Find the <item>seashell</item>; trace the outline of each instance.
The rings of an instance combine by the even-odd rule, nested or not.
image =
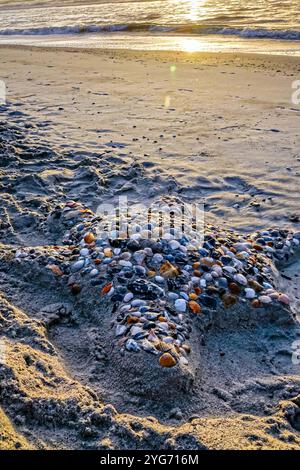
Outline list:
[[[151,353],[155,355],[159,354],[159,353],[153,344],[149,340],[145,339],[141,342],[142,349],[146,351],[147,352]]]
[[[160,322],[167,322],[166,318],[162,316],[159,316],[157,320]]]
[[[56,276],[62,276],[63,274],[63,273],[59,266],[52,264],[45,266],[52,271]]]
[[[138,326],[132,326],[130,330],[131,337],[132,336],[134,336],[140,333],[143,333],[144,332],[143,328],[142,328]]]
[[[153,263],[160,263],[164,260],[163,256],[159,253],[158,253],[154,254],[154,255],[152,259]]]
[[[111,289],[113,285],[114,284],[110,282],[110,283],[107,284],[102,288],[101,293],[103,295],[107,294]]]
[[[109,248],[105,248],[103,251],[104,255],[107,257],[112,257],[113,255],[113,253],[111,249]]]
[[[272,301],[271,297],[270,297],[266,295],[263,295],[259,297],[258,300],[263,304],[270,304]]]
[[[256,293],[254,289],[250,288],[246,288],[245,290],[246,298],[249,299],[254,299],[256,297]]]
[[[179,361],[180,365],[185,366],[187,366],[189,362],[184,356],[181,356],[179,359]]]
[[[125,267],[132,267],[132,263],[130,261],[126,260],[120,260],[119,263],[120,266]]]
[[[129,316],[127,319],[127,323],[130,324],[138,323],[140,319],[138,317],[134,316]]]
[[[100,272],[96,269],[92,269],[90,273],[90,277],[91,275],[93,277],[98,275],[99,273]]]
[[[171,250],[175,250],[179,249],[181,245],[180,244],[177,240],[171,240],[169,243],[169,248],[170,246]]]
[[[168,367],[166,368],[174,367],[177,363],[176,359],[169,353],[167,352],[163,354],[162,354],[159,359],[159,364],[163,367]]]
[[[135,340],[131,339],[128,339],[125,346],[128,351],[131,351],[136,352],[140,351],[140,348],[138,344]]]
[[[235,281],[244,286],[246,286],[248,283],[247,279],[246,278],[246,277],[241,274],[240,275],[239,273],[235,275],[234,278]]]
[[[263,251],[264,249],[261,245],[255,244],[254,243],[253,248],[257,251]]]
[[[256,300],[253,300],[252,305],[254,308],[258,308],[261,307],[261,304],[259,300],[258,299],[254,299]]]
[[[230,283],[229,286],[228,286],[231,292],[237,295],[240,294],[241,290],[241,288],[238,284],[234,283]]]
[[[214,260],[212,258],[206,257],[202,257],[200,261],[201,265],[204,265],[210,267],[214,264]]]
[[[84,267],[85,263],[85,261],[83,260],[78,260],[78,261],[74,263],[71,267],[71,270],[74,272],[76,272],[80,270]]]
[[[182,349],[188,354],[190,354],[191,350],[190,346],[189,345],[185,343],[185,344],[182,345]]]
[[[95,239],[94,235],[90,232],[86,234],[84,238],[84,241],[88,244],[90,244],[94,242],[95,240]]]
[[[197,300],[198,299],[198,295],[194,293],[190,293],[189,295],[189,299],[192,300]]]
[[[80,250],[80,255],[85,257],[89,255],[89,249],[85,248],[84,248]]]
[[[183,299],[177,299],[175,302],[175,308],[177,312],[182,312],[183,314],[186,310],[186,301]]]
[[[193,300],[191,300],[191,302],[190,300],[188,304],[189,306],[189,307],[194,314],[199,314],[201,311],[202,310],[199,304]]]
[[[125,325],[117,325],[115,334],[118,338],[118,336],[122,336],[125,332],[127,328]]]
[[[168,278],[173,278],[178,276],[179,274],[179,270],[168,261],[165,261],[161,266],[160,271],[161,275]]]
[[[263,287],[256,281],[252,279],[249,279],[248,283],[250,287],[251,287],[257,292],[261,292],[263,289]]]
[[[287,305],[289,305],[290,301],[289,297],[285,294],[280,294],[278,298],[278,301]]]
[[[123,301],[127,303],[128,302],[133,299],[134,295],[131,293],[127,293],[124,297]]]

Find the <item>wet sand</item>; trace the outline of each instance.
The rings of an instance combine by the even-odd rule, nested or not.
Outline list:
[[[206,204],[206,219],[224,219],[230,226],[249,231],[269,225],[283,225],[291,220],[298,220],[299,140],[300,107],[291,103],[292,83],[300,75],[300,60],[291,58],[193,54],[44,50],[43,49],[1,48],[1,78],[7,82],[8,101],[18,105],[25,115],[20,117],[19,123],[29,119],[45,125],[32,135],[39,142],[50,142],[55,148],[70,152],[112,154],[124,165],[139,172],[139,180],[134,182],[110,177],[105,195],[109,200],[124,192],[134,201],[167,193],[178,194],[185,199]],[[98,195],[94,195],[82,202],[94,203]],[[44,173],[41,178],[51,178]]]
[[[299,367],[292,363],[292,344],[299,336],[298,324],[246,322],[215,328],[201,338],[194,389],[178,397],[165,391],[157,400],[137,392],[142,388],[138,381],[114,378],[112,356],[107,333],[110,310],[105,306],[97,319],[90,298],[87,309],[64,294],[49,273],[17,269],[11,255],[11,248],[47,246],[61,243],[62,232],[45,230],[49,213],[59,204],[74,199],[95,210],[102,201],[116,201],[119,195],[127,195],[130,201],[147,203],[168,196],[205,204],[206,220],[247,233],[273,225],[299,230],[298,215],[299,125],[300,109],[291,104],[291,84],[300,72],[300,60],[249,56],[45,50],[7,47],[1,49],[1,78],[7,84],[7,106],[1,107],[1,223],[0,230],[1,252],[1,339],[5,344],[5,361],[1,361],[1,421],[4,431],[0,436],[2,448],[102,448],[191,449],[212,448],[256,449],[261,448],[290,449],[299,448]],[[290,293],[293,314],[298,314],[298,262],[283,270],[282,291]],[[190,341],[197,351],[200,339],[196,336]]]

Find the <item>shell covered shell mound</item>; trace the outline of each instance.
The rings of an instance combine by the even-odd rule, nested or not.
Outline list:
[[[89,209],[76,202],[71,201],[63,206],[58,206],[43,223],[47,227],[59,226],[63,234],[63,245],[40,248],[20,248],[14,252],[14,262],[20,265],[34,259],[58,282],[64,285],[78,301],[86,290],[101,304],[112,304],[110,324],[113,340],[121,356],[148,353],[147,361],[154,361],[160,368],[189,367],[192,354],[189,339],[192,333],[194,320],[201,329],[218,322],[218,318],[235,310],[246,309],[250,316],[271,319],[273,312],[292,318],[288,296],[277,288],[276,277],[277,268],[290,262],[300,251],[300,233],[279,229],[266,230],[247,237],[232,231],[225,231],[209,225],[205,226],[204,237],[201,246],[191,247],[191,241],[187,236],[177,239],[171,234],[163,238],[151,239],[136,235],[132,238],[99,238],[96,233],[100,218]]]

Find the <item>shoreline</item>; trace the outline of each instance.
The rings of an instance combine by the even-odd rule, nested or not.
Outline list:
[[[54,49],[66,51],[105,51],[120,52],[155,53],[171,54],[175,53],[191,55],[200,55],[204,54],[213,55],[245,55],[263,57],[283,57],[300,60],[300,41],[277,40],[263,39],[254,39],[238,38],[234,36],[219,36],[215,35],[202,37],[190,35],[185,36],[177,34],[153,35],[146,36],[141,33],[128,34],[120,33],[101,34],[67,35],[60,34],[48,36],[39,35],[29,36],[25,35],[15,36],[16,43],[6,44],[5,41],[12,41],[14,36],[8,36],[6,40],[4,36],[0,36],[0,47],[30,47],[48,50]],[[107,42],[104,45],[96,41],[101,39]],[[290,43],[291,49],[281,50],[288,46]],[[128,42],[127,47],[123,47],[122,44]],[[138,40],[142,41],[142,45],[139,45]],[[254,53],[252,49],[260,50]],[[84,38],[85,42],[79,43]],[[17,41],[21,41],[19,45]],[[76,47],[73,43],[77,43]]]
[[[238,61],[242,59],[246,59],[253,60],[257,59],[264,60],[268,59],[268,64],[282,62],[291,65],[299,66],[297,70],[300,73],[300,57],[291,55],[266,53],[258,53],[239,51],[235,52],[221,51],[195,51],[163,50],[141,50],[121,48],[100,48],[88,47],[50,46],[18,44],[0,44],[0,49],[33,50],[37,50],[48,52],[61,52],[78,54],[85,53],[97,55],[109,55],[116,54],[122,57],[128,56],[133,58],[146,56],[153,59],[157,57],[163,59],[177,58],[186,62],[197,62],[207,58],[216,59],[222,59],[226,61],[228,59],[234,59]]]

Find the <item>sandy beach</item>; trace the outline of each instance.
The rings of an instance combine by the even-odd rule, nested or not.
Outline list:
[[[0,363],[1,383],[0,444],[2,448],[79,449],[300,449],[300,366],[292,363],[293,344],[300,339],[298,317],[299,263],[296,247],[291,260],[275,270],[274,283],[279,292],[289,294],[290,305],[271,308],[260,305],[255,316],[240,303],[232,315],[201,329],[201,335],[190,325],[190,342],[195,355],[190,361],[191,372],[178,372],[182,388],[178,393],[172,375],[166,386],[154,367],[146,374],[147,358],[132,364],[139,353],[120,354],[112,346],[114,339],[110,323],[115,311],[104,302],[95,309],[94,295],[85,283],[79,296],[72,282],[71,293],[66,294],[56,278],[63,277],[66,253],[60,249],[69,225],[57,227],[53,222],[55,208],[74,200],[95,213],[99,204],[117,202],[119,196],[126,196],[130,202],[149,204],[158,199],[173,198],[177,201],[204,204],[205,222],[229,231],[233,229],[247,241],[254,232],[273,228],[299,233],[300,107],[292,103],[292,83],[300,77],[300,58],[252,55],[82,50],[0,46],[0,79],[6,83],[7,103],[1,107],[0,208],[0,304],[1,338],[7,360]],[[74,259],[83,245],[70,237]],[[41,267],[49,246],[48,257],[52,272]],[[62,272],[58,273],[55,251],[61,256]],[[41,250],[38,259],[27,260],[33,250]],[[269,261],[266,257],[259,266],[259,276]],[[18,254],[21,246],[27,255]]]

